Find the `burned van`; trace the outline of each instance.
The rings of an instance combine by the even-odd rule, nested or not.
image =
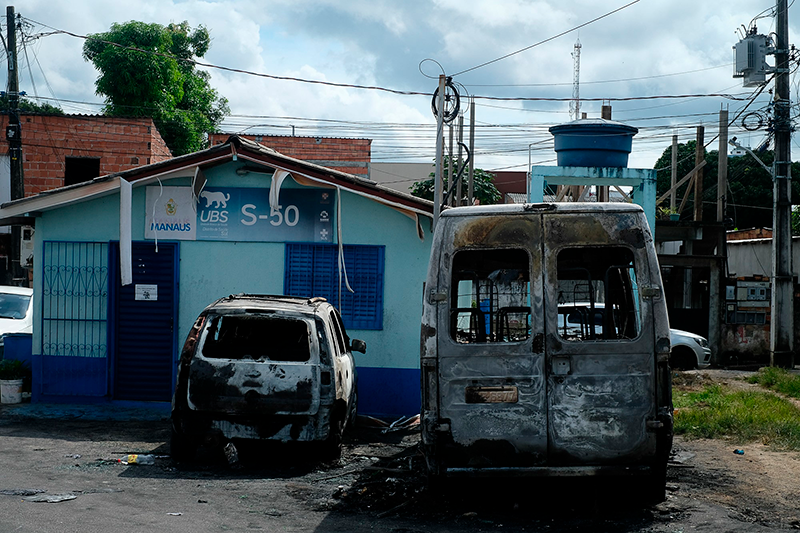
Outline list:
[[[637,475],[654,499],[663,498],[666,466],[672,440],[672,411],[669,367],[670,337],[659,267],[648,223],[640,206],[610,203],[561,203],[466,207],[444,210],[436,227],[425,291],[421,343],[423,447],[429,472],[433,477],[525,475]]]

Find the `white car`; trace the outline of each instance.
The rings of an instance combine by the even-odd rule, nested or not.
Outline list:
[[[0,347],[4,347],[4,339],[5,335],[15,333],[32,333],[33,297],[33,290],[30,288],[11,286],[0,286]]]
[[[699,335],[686,331],[674,329],[670,329],[671,350],[670,361],[670,367],[683,370],[698,368],[704,368],[710,366],[711,351],[707,339]]]
[[[572,340],[585,340],[602,339],[603,322],[605,307],[603,302],[594,302],[594,318],[589,314],[590,304],[585,302],[579,302],[574,304],[565,304],[559,305],[558,325],[560,335],[564,338]],[[711,353],[707,339],[699,335],[678,329],[670,329],[671,352],[670,363],[671,368],[685,370],[708,367],[710,363]],[[595,335],[590,335],[593,330]]]

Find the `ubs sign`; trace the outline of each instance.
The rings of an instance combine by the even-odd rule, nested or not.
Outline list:
[[[206,188],[201,192],[197,202],[192,199],[191,187],[152,187],[146,188],[147,206],[145,237],[149,239],[206,240],[268,242],[299,241],[304,242],[332,242],[332,224],[335,205],[335,191],[326,189],[294,189],[288,188],[280,190],[280,205],[274,210],[269,205],[269,188]]]

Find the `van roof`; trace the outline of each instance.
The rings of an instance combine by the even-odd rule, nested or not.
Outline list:
[[[474,216],[487,215],[507,215],[529,213],[554,212],[559,213],[593,213],[597,214],[604,213],[643,213],[642,207],[636,204],[617,202],[565,202],[563,203],[539,203],[485,205],[449,208],[441,212],[442,217]]]

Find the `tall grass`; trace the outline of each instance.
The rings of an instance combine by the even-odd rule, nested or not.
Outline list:
[[[674,391],[675,417],[675,433],[697,438],[708,438],[729,437],[744,442],[759,442],[790,450],[800,450],[800,410],[789,402],[768,392],[754,391],[733,391],[720,385],[712,385],[699,392]]]
[[[758,373],[748,377],[746,381],[750,383],[756,383],[762,386],[776,391],[787,396],[795,398],[800,398],[800,375],[794,374],[784,369],[773,367],[766,367],[759,370]]]

